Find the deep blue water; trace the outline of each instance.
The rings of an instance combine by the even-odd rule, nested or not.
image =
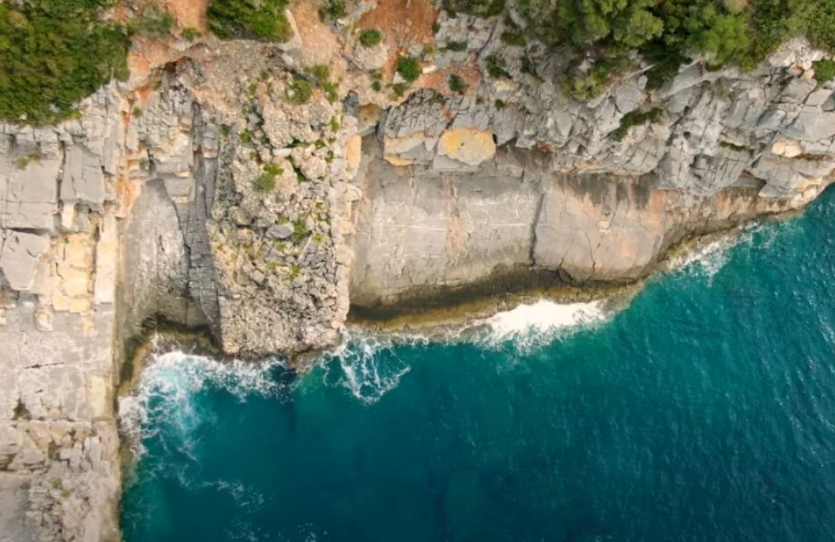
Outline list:
[[[835,191],[828,192],[800,219],[754,228],[734,247],[651,282],[627,309],[600,323],[523,347],[519,338],[498,344],[405,344],[361,350],[369,342],[360,340],[296,384],[287,379],[281,367],[223,366],[212,361],[172,353],[146,371],[137,401],[122,408],[146,416],[140,430],[145,451],[130,478],[123,501],[123,525],[126,542],[305,541],[830,541],[835,538]]]

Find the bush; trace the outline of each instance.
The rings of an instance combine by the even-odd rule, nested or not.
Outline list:
[[[318,11],[320,19],[333,21],[346,16],[347,15],[347,11],[345,2],[341,0],[327,0],[323,6]]]
[[[505,44],[511,46],[523,46],[527,43],[526,39],[522,33],[517,29],[512,30],[506,30],[502,32],[501,37],[501,41]]]
[[[828,59],[824,59],[814,63],[815,77],[819,83],[823,84],[832,81],[835,77],[835,61]]]
[[[315,86],[323,90],[327,99],[332,103],[336,102],[338,99],[338,84],[330,79],[330,69],[328,65],[315,65],[307,69],[307,72],[312,79]]]
[[[458,52],[462,52],[467,50],[468,46],[468,41],[449,41],[445,47],[447,51]]]
[[[156,6],[152,6],[145,9],[140,16],[130,21],[129,28],[130,32],[152,37],[161,38],[169,36],[175,21],[173,16],[168,12]]]
[[[448,85],[451,90],[460,94],[464,94],[467,88],[466,84],[461,77],[456,74],[452,74],[448,79]]]
[[[645,112],[633,111],[626,114],[621,120],[620,126],[613,134],[613,138],[618,141],[622,141],[633,127],[650,123],[657,123],[661,120],[662,110],[658,108],[655,108]]]
[[[360,34],[359,40],[362,45],[369,48],[378,45],[382,40],[383,36],[381,31],[376,29],[367,29]]]
[[[397,72],[409,83],[416,81],[420,77],[422,70],[417,60],[411,57],[399,57],[397,65]]]
[[[822,49],[831,53],[835,53],[835,0],[817,0],[808,20],[808,35],[811,42],[815,47]]]
[[[303,77],[299,75],[294,75],[293,78],[286,91],[286,97],[289,102],[298,105],[306,104],[311,98],[313,90],[313,86]]]
[[[201,33],[196,29],[191,27],[187,27],[182,30],[180,34],[181,38],[187,41],[191,42],[201,37]]]
[[[456,10],[468,13],[482,17],[490,17],[500,15],[504,10],[505,0],[443,0],[442,7],[451,18],[456,16]]]
[[[292,29],[285,15],[285,10],[288,0],[264,0],[257,4],[247,0],[211,0],[207,15],[212,32],[222,39],[234,39],[239,38],[266,41],[287,42],[293,35]]]
[[[128,75],[126,60],[129,40],[122,28],[98,21],[98,8],[105,7],[105,0],[30,0],[19,5],[8,2],[0,4],[0,118],[32,124],[54,123],[76,114],[77,102],[113,78],[126,79]]]
[[[510,78],[510,74],[506,69],[506,64],[505,59],[494,54],[487,57],[486,59],[486,63],[488,74],[495,79],[504,78]]]

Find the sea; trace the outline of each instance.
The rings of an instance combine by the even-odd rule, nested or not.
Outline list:
[[[343,346],[324,356],[308,374],[298,377],[278,358],[257,363],[223,362],[179,351],[156,353],[132,393],[120,400],[120,425],[134,460],[126,467],[121,521],[125,542],[330,541],[384,542],[485,541],[776,541],[835,541],[835,191],[829,190],[799,218],[753,225],[734,238],[719,240],[679,258],[672,270],[656,274],[628,306],[611,313],[600,303],[561,305],[543,300],[486,319],[477,331],[447,340],[373,335],[356,329],[347,332]]]

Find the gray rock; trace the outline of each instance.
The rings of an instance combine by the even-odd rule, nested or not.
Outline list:
[[[50,245],[49,236],[7,230],[5,231],[0,230],[0,270],[5,279],[12,289],[20,291],[27,291],[33,288],[42,255],[46,252]]]

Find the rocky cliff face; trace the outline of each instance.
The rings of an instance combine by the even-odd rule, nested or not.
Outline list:
[[[117,503],[119,488],[118,440],[114,412],[114,350],[113,346],[114,294],[118,268],[119,222],[125,215],[116,179],[121,173],[120,149],[125,129],[119,112],[122,98],[109,87],[88,100],[83,119],[52,128],[29,128],[0,124],[0,312],[0,390],[0,507],[18,512],[0,515],[0,531],[4,540],[94,540],[118,538]]]
[[[639,69],[592,102],[581,103],[563,93],[557,83],[564,61],[535,47],[506,47],[499,39],[504,22],[487,25],[480,19],[463,15],[451,20],[441,15],[437,45],[467,43],[466,51],[441,53],[434,66],[447,71],[477,63],[487,72],[488,58],[502,52],[506,76],[482,80],[479,94],[440,98],[432,91],[420,91],[384,113],[374,137],[380,144],[368,144],[370,159],[358,183],[366,194],[359,212],[351,295],[353,306],[383,310],[427,297],[450,298],[475,285],[539,285],[626,282],[646,276],[670,246],[689,236],[720,230],[758,216],[802,207],[827,185],[835,166],[835,103],[831,84],[820,85],[814,78],[813,63],[823,57],[800,40],[789,43],[753,73],[731,68],[713,72],[697,61],[656,91],[646,90],[647,79]],[[537,54],[536,75],[521,60]]]
[[[0,354],[0,505],[21,512],[0,517],[0,533],[13,533],[13,539],[96,540],[115,538],[119,472],[114,397],[126,341],[150,318],[209,328],[225,351],[238,356],[291,355],[335,344],[350,307],[378,316],[531,286],[625,284],[648,275],[671,246],[689,237],[727,228],[762,215],[802,208],[827,186],[835,169],[835,86],[817,82],[812,64],[823,56],[800,41],[790,42],[757,71],[711,70],[695,61],[657,90],[646,89],[645,63],[592,102],[579,102],[560,90],[566,54],[537,45],[507,46],[499,40],[507,19],[438,15],[428,2],[414,0],[406,11],[400,2],[362,3],[341,22],[323,24],[307,2],[297,2],[289,15],[297,36],[284,46],[206,38],[195,44],[146,40],[134,44],[131,81],[103,89],[85,101],[82,118],[53,127],[0,126]],[[394,67],[399,53],[421,59],[424,74],[399,97]],[[386,39],[370,48],[357,43],[358,29],[380,27]],[[309,84],[310,98],[303,100],[300,78]],[[462,84],[453,92],[448,81],[455,74]]]

